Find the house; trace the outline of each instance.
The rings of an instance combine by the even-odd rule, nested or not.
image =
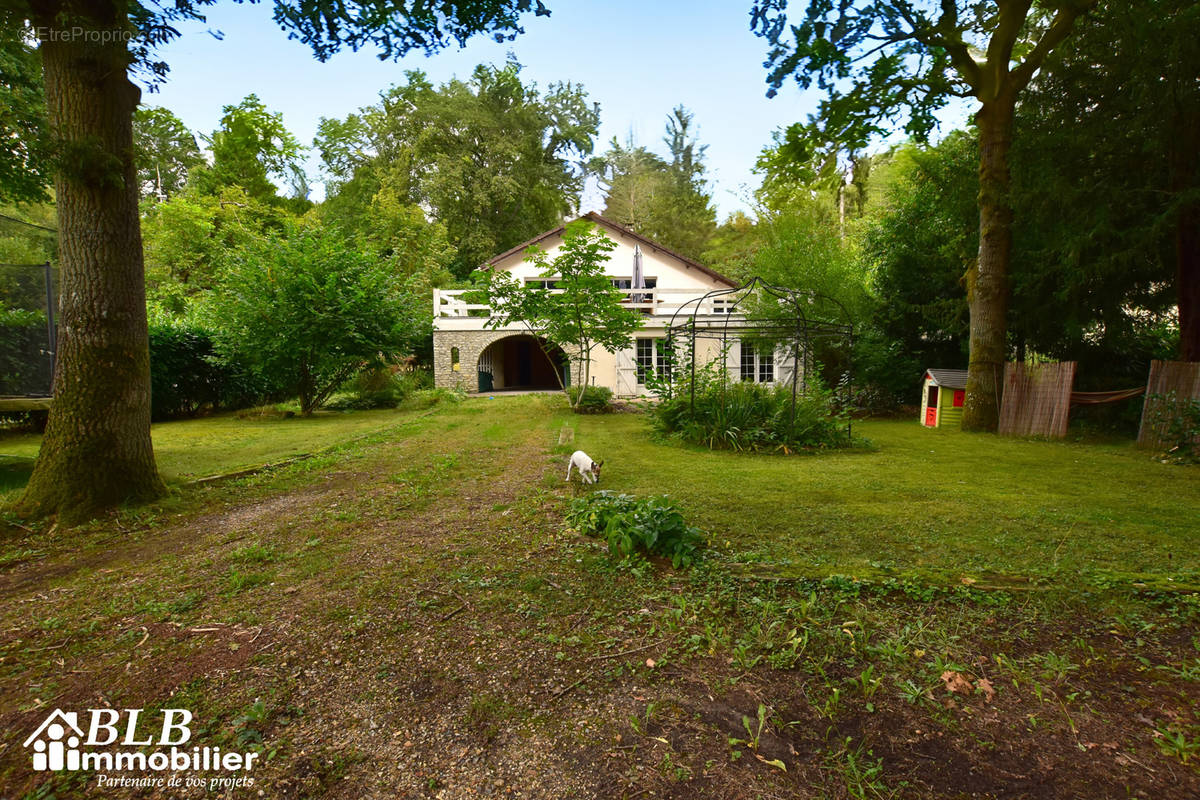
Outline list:
[[[922,403],[920,420],[925,427],[958,427],[961,423],[965,401],[967,374],[967,370],[928,369],[923,376]]]
[[[710,298],[698,303],[709,291],[734,289],[736,284],[706,266],[674,252],[598,214],[583,215],[618,246],[610,252],[606,274],[618,288],[632,289],[634,257],[641,252],[645,288],[627,296],[625,304],[644,313],[643,325],[628,348],[611,354],[597,347],[591,355],[590,374],[595,385],[609,388],[618,398],[646,395],[646,378],[665,369],[664,345],[674,314],[682,308],[677,324],[695,309],[697,325],[719,324],[731,332],[725,358],[732,379],[762,382],[791,381],[791,357],[783,350],[742,345],[736,338],[737,325],[744,320],[733,311],[733,296]],[[435,385],[449,388],[460,387],[470,392],[527,389],[558,389],[560,379],[569,385],[572,373],[581,374],[560,349],[547,343],[548,359],[538,339],[519,323],[491,329],[489,307],[468,302],[467,290],[433,290]],[[552,280],[542,275],[539,266],[525,261],[525,249],[537,244],[554,259],[563,242],[565,223],[490,259],[484,268],[504,271],[527,284],[540,284],[552,291]],[[698,363],[719,356],[720,344],[705,342],[697,354]]]

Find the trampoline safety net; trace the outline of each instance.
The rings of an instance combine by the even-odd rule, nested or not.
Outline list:
[[[57,303],[57,269],[48,264],[0,264],[0,397],[46,397],[51,395],[55,347],[54,313]]]

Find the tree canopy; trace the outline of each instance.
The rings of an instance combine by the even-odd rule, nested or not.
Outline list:
[[[997,424],[1003,364],[1009,354],[1006,336],[1013,211],[1010,199],[1009,157],[1017,99],[1054,49],[1070,35],[1076,19],[1096,4],[1097,0],[1058,0],[1035,8],[1031,0],[944,0],[938,4],[891,0],[865,2],[809,0],[798,22],[788,23],[786,0],[758,0],[751,11],[751,28],[768,41],[768,94],[773,96],[790,75],[805,90],[815,84],[826,96],[808,124],[809,133],[854,153],[878,135],[901,123],[912,136],[923,139],[936,124],[936,114],[954,97],[972,97],[980,103],[975,122],[980,144],[980,234],[978,255],[966,270],[971,336],[964,429],[994,430]]]
[[[680,104],[668,116],[663,140],[670,157],[668,161],[631,140],[624,145],[614,138],[605,154],[592,162],[592,169],[600,174],[605,197],[604,215],[609,218],[688,257],[699,259],[716,229],[716,213],[704,176],[704,158],[706,147],[699,144],[693,126],[694,115]]]
[[[544,92],[520,79],[520,65],[512,61],[501,67],[480,65],[468,81],[454,79],[437,88],[419,71],[406,72],[406,82],[384,92],[379,103],[341,120],[322,119],[316,142],[329,182],[328,214],[336,220],[360,214],[383,191],[403,202],[428,208],[431,220],[443,225],[457,249],[453,271],[462,278],[492,256],[555,226],[576,207],[584,179],[583,161],[591,152],[599,121],[599,108],[589,103],[585,89],[572,83],[552,83]]]

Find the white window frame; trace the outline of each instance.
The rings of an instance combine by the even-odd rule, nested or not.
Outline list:
[[[767,383],[774,383],[776,374],[776,364],[773,350],[764,351],[742,340],[739,344],[740,349],[739,366],[739,379],[744,382]]]
[[[669,360],[665,351],[666,339],[662,337],[636,337],[634,348],[634,361],[637,386],[642,387],[646,385],[646,379],[651,373],[658,379],[667,379],[669,375]],[[648,347],[649,352],[643,352]]]

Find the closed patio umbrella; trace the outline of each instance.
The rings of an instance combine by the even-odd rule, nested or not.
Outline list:
[[[631,286],[632,289],[646,289],[643,265],[643,256],[639,245],[635,245],[633,264],[633,270]],[[634,303],[640,303],[647,302],[648,298],[646,295],[634,294],[632,298]]]

